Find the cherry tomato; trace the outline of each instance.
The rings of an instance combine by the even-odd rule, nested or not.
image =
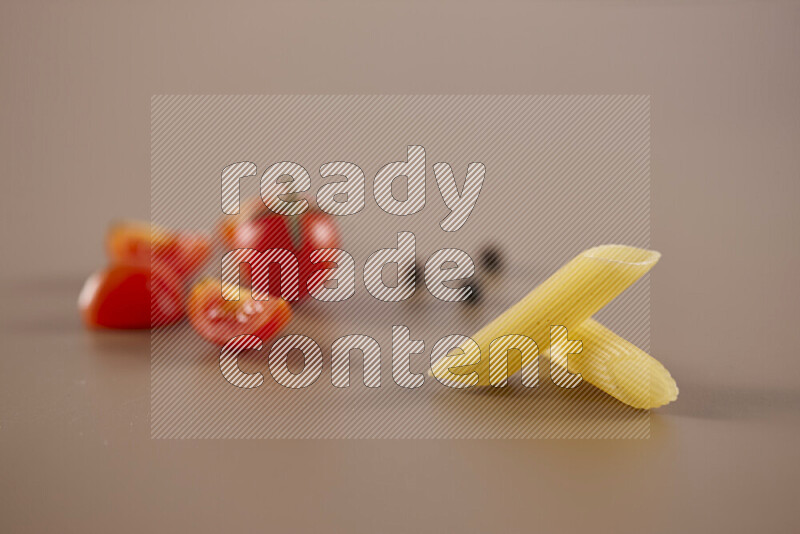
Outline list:
[[[249,248],[260,250],[280,248],[293,252],[298,259],[300,282],[299,292],[301,299],[308,295],[308,290],[313,290],[324,283],[324,278],[315,283],[315,287],[308,287],[307,283],[311,275],[316,271],[330,266],[311,262],[309,255],[313,250],[339,248],[340,241],[338,229],[333,216],[317,210],[309,210],[298,216],[286,216],[273,213],[266,208],[260,198],[255,198],[244,204],[239,215],[226,215],[220,226],[220,234],[223,241],[230,249]],[[277,279],[274,284],[270,279],[270,287],[280,288],[279,273],[276,269],[275,275]]]
[[[239,300],[231,301],[223,299],[221,281],[209,278],[205,278],[192,287],[188,301],[188,314],[190,323],[203,338],[218,345],[223,345],[234,337],[247,334],[256,336],[264,340],[271,338],[287,324],[291,317],[291,308],[285,300],[275,297],[260,301],[252,298],[250,290],[245,287],[239,287]]]
[[[86,282],[79,296],[79,307],[86,325],[92,327],[98,327],[122,329],[135,329],[169,325],[178,321],[184,317],[183,297],[179,279],[167,266],[159,266],[153,271],[149,265],[136,264],[124,265],[118,264],[93,274]]]
[[[162,229],[145,222],[126,221],[112,225],[107,236],[107,252],[112,262],[124,264],[149,264],[151,260],[169,265],[178,276],[185,279],[196,273],[208,260],[211,254],[211,243],[209,238],[199,234],[181,233]]]

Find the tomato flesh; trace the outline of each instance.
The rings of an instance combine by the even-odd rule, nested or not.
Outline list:
[[[271,338],[287,324],[291,317],[291,308],[285,300],[275,297],[260,301],[253,299],[249,290],[245,287],[239,287],[239,301],[230,301],[223,299],[221,281],[208,278],[197,283],[191,290],[188,302],[188,314],[191,325],[205,339],[218,345],[223,345],[234,337],[247,334],[256,336],[264,340]]]
[[[166,266],[162,266],[153,271],[149,265],[115,265],[91,275],[85,284],[79,296],[79,307],[86,325],[92,327],[123,329],[138,329],[170,325],[184,318],[183,298],[179,280]]]
[[[128,221],[115,224],[110,228],[107,238],[107,250],[109,258],[115,263],[126,264],[148,264],[152,261],[166,264],[181,278],[190,277],[206,264],[211,254],[211,243],[209,238],[200,234],[181,233],[162,229],[144,222]]]

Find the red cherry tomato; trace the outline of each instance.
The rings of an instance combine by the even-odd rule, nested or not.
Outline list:
[[[181,233],[162,229],[145,222],[127,221],[112,225],[107,236],[107,250],[109,258],[115,263],[126,264],[149,264],[151,260],[169,265],[178,276],[185,279],[196,273],[208,260],[211,254],[211,243],[208,237],[198,234]]]
[[[300,281],[299,288],[300,298],[307,296],[309,290],[313,290],[324,283],[325,279],[320,279],[315,283],[315,287],[308,287],[307,282],[314,271],[331,266],[312,263],[309,256],[314,250],[334,248],[339,248],[340,240],[338,229],[333,216],[317,210],[310,210],[298,216],[287,216],[275,214],[266,208],[260,198],[256,198],[244,204],[239,215],[226,215],[220,226],[220,234],[223,241],[230,249],[250,248],[258,250],[281,248],[294,253],[298,260]],[[279,272],[275,269],[276,282],[270,281],[270,288],[280,288]]]
[[[197,283],[192,289],[188,301],[188,314],[191,325],[205,339],[218,345],[223,345],[234,337],[247,334],[257,336],[265,341],[273,336],[287,324],[291,317],[291,308],[285,300],[275,297],[260,301],[253,299],[248,288],[239,287],[239,301],[230,301],[223,299],[221,281],[207,278]]]
[[[79,307],[86,325],[92,327],[98,327],[122,329],[135,329],[169,325],[178,321],[184,317],[183,297],[178,277],[166,266],[159,266],[152,272],[150,265],[116,265],[95,273],[87,280],[79,296]]]

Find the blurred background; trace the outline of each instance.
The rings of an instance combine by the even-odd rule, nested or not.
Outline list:
[[[430,368],[432,350],[437,340],[452,334],[472,336],[578,254],[594,246],[615,242],[646,249],[650,247],[649,98],[635,95],[539,96],[305,96],[289,97],[153,97],[151,215],[155,225],[221,236],[205,270],[218,279],[223,255],[233,249],[290,247],[301,262],[300,286],[305,287],[305,240],[317,248],[340,247],[354,258],[354,295],[343,302],[292,301],[293,318],[281,333],[308,336],[322,348],[324,373],[305,392],[278,387],[271,381],[257,392],[236,392],[221,376],[219,347],[204,343],[188,324],[153,331],[151,342],[151,422],[154,438],[198,437],[417,438],[538,437],[560,438],[643,437],[648,433],[649,414],[599,396],[588,382],[573,391],[562,391],[544,377],[541,389],[523,388],[516,377],[514,390],[466,394],[423,376]],[[404,217],[388,214],[376,201],[372,186],[378,171],[392,161],[409,159],[409,143],[425,148],[425,207]],[[266,211],[258,192],[261,174],[280,159],[295,162],[310,173],[310,190],[299,195],[311,206],[306,213],[291,218]],[[352,358],[353,387],[345,391],[330,386],[332,341],[346,335],[368,336],[381,345],[381,388],[362,387],[360,353]],[[353,215],[332,217],[318,211],[320,187],[342,177],[322,177],[318,170],[328,160],[354,161],[366,176],[364,208]],[[649,351],[649,274],[595,314],[608,328]],[[459,230],[445,233],[439,225],[448,212],[432,169],[436,162],[448,162],[461,189],[471,161],[484,164],[486,177],[470,217]],[[473,292],[465,302],[442,302],[432,296],[425,284],[426,262],[436,251],[455,247],[472,257],[475,273],[467,282]],[[415,289],[410,299],[384,303],[366,291],[365,262],[375,251],[397,248],[401,231],[414,234],[414,257],[383,268],[385,284]],[[409,327],[411,337],[424,343],[423,353],[409,357],[409,372],[423,375],[419,390],[398,387],[392,363],[392,330],[395,325]],[[220,170],[241,160],[258,162],[258,172],[239,180],[240,211],[235,215],[221,215]],[[266,371],[270,345],[267,339],[261,352],[243,357],[238,365],[249,372]],[[549,339],[517,329],[496,334],[521,334],[536,338],[539,352],[546,353]],[[404,176],[392,184],[398,198],[408,197]],[[254,332],[240,323],[222,338]],[[314,240],[314,231],[339,235],[338,240]],[[298,246],[289,237],[287,225],[299,227]],[[298,353],[289,359],[293,370],[304,369]],[[274,268],[268,277],[271,290],[280,271]],[[543,356],[539,375],[549,376]]]
[[[167,2],[127,4],[112,2],[28,2],[3,5],[0,20],[0,145],[5,165],[2,237],[6,252],[1,272],[3,349],[0,366],[0,529],[11,532],[176,531],[258,530],[387,532],[449,530],[464,531],[553,529],[607,531],[786,530],[795,520],[790,507],[797,467],[800,367],[792,352],[797,343],[800,196],[799,7],[796,2],[490,2]],[[82,328],[74,301],[86,276],[105,262],[102,243],[109,220],[150,217],[150,101],[154,94],[350,94],[632,94],[651,95],[651,245],[664,256],[651,278],[651,352],[666,364],[682,389],[678,402],[650,414],[650,439],[625,441],[175,441],[150,439],[150,338],[146,332],[92,334]]]

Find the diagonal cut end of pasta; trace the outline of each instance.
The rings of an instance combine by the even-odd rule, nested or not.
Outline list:
[[[602,245],[588,249],[581,253],[578,257],[587,258],[604,262],[621,264],[630,269],[640,269],[641,274],[645,273],[657,263],[660,259],[661,253],[657,251],[639,248],[623,245],[613,245]]]
[[[583,344],[582,351],[578,354],[569,356],[569,370],[573,373],[580,373],[583,379],[624,403],[639,409],[649,409],[659,407],[676,400],[678,395],[678,387],[667,369],[657,360],[633,344],[617,335],[592,319],[584,322],[570,333],[570,337],[581,340]]]

